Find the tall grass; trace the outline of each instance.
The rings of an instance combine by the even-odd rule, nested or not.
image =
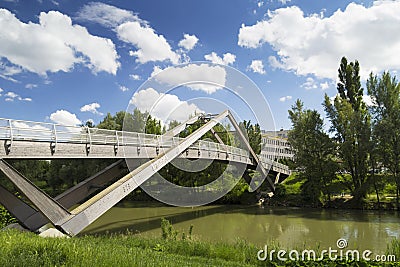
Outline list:
[[[166,233],[172,233],[156,238],[146,238],[131,233],[96,236],[86,236],[71,238],[42,238],[32,233],[26,232],[19,232],[14,230],[0,231],[0,266],[113,266],[386,266],[378,263],[352,262],[335,262],[327,260],[319,262],[295,262],[291,261],[281,262],[275,259],[271,261],[257,261],[257,253],[260,248],[253,245],[243,240],[238,240],[234,243],[212,243],[200,241],[195,238],[188,238],[189,234],[184,239],[180,233],[175,235],[173,226],[167,221],[163,221]],[[400,241],[395,241],[388,247],[388,251],[400,258]],[[396,263],[385,265],[388,266],[400,266]],[[268,245],[272,249],[279,249],[273,245]]]

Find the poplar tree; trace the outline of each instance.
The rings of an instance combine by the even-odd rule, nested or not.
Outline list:
[[[360,67],[358,61],[348,63],[346,58],[343,56],[338,72],[339,81],[337,84],[338,93],[332,103],[329,97],[325,94],[325,100],[323,104],[328,118],[330,119],[331,125],[330,131],[334,134],[338,147],[338,153],[343,163],[342,169],[351,175],[351,179],[350,188],[356,205],[360,206],[364,199],[368,188],[368,162],[371,145],[370,139],[371,135],[370,120],[370,115],[363,100],[363,90],[360,79]]]

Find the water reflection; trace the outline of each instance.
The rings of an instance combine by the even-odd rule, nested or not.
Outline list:
[[[171,221],[178,230],[187,231],[192,223],[194,227],[194,234],[200,239],[214,241],[224,241],[233,242],[238,238],[244,239],[261,246],[272,242],[286,249],[318,247],[322,249],[331,247],[336,248],[336,239],[345,238],[348,242],[350,248],[369,249],[377,253],[386,251],[387,246],[393,238],[399,238],[400,232],[400,218],[398,214],[393,212],[362,211],[352,210],[347,211],[337,210],[325,210],[290,208],[266,208],[242,206],[211,206],[192,208],[162,206],[153,204],[148,205],[128,203],[113,208],[85,230],[86,234],[107,232],[124,232],[128,229],[145,235],[160,236],[160,219],[164,217]]]

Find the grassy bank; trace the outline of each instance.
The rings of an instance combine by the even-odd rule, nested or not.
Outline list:
[[[112,266],[400,266],[396,263],[384,265],[376,263],[324,261],[320,262],[280,262],[276,260],[272,262],[257,260],[257,251],[261,249],[243,241],[238,241],[234,244],[203,242],[177,236],[173,234],[164,238],[145,238],[131,234],[103,236],[87,236],[71,238],[43,238],[31,233],[23,233],[12,230],[0,232],[0,266]],[[390,253],[396,253],[400,258],[400,246],[397,241],[389,247]]]
[[[268,205],[273,206],[307,207],[322,208],[349,209],[378,210],[396,210],[396,186],[391,182],[379,185],[379,202],[375,191],[371,189],[367,191],[365,198],[359,205],[354,206],[352,199],[351,193],[348,188],[346,188],[342,182],[337,181],[331,184],[331,195],[329,200],[327,195],[321,195],[319,199],[319,203],[311,203],[308,195],[301,191],[305,180],[303,180],[294,173],[293,173],[282,183],[277,185],[275,195],[269,202]],[[351,179],[350,175],[345,175],[347,180]],[[389,178],[385,178],[380,177],[381,181]]]

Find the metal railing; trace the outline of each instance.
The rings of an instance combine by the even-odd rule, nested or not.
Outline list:
[[[126,146],[133,146],[166,148],[178,145],[184,138],[142,133],[102,129],[96,128],[91,128],[84,126],[67,126],[59,124],[18,120],[0,118],[0,140],[4,140],[11,148],[13,141],[48,142],[55,146],[59,143],[65,143],[93,145],[112,145],[117,147]],[[241,157],[249,157],[249,151],[234,147],[218,143],[203,140],[199,140],[190,147],[192,149],[204,150],[214,152],[226,153]],[[261,162],[269,167],[272,166],[277,170],[281,170],[283,172],[290,173],[288,166],[266,158],[260,157]]]

